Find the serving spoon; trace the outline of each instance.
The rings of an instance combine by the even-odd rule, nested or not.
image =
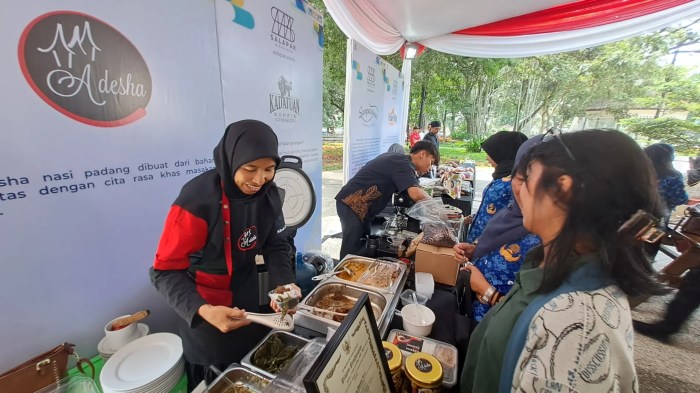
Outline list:
[[[346,267],[343,267],[343,269],[335,272],[327,273],[315,276],[310,279],[313,281],[319,281],[333,276],[344,272],[350,275],[354,274],[351,270]]]

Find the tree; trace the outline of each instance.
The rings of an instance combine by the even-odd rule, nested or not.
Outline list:
[[[678,153],[695,156],[700,148],[700,125],[691,121],[668,118],[657,118],[649,119],[629,118],[620,121],[626,131],[639,136],[643,136],[647,138],[652,142],[663,142],[671,144],[675,148]]]

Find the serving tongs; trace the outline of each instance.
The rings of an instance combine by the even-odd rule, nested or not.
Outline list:
[[[349,314],[345,313],[341,313],[320,308],[304,304],[299,304],[297,307],[298,311],[299,309],[312,312],[322,313],[337,316],[341,316],[345,317]]]
[[[292,331],[294,328],[294,322],[293,317],[289,314],[282,315],[281,313],[273,313],[267,314],[246,312],[246,318],[237,318],[233,317],[230,319],[241,320],[246,319],[252,322],[266,326],[275,329],[286,331]]]
[[[341,270],[323,274],[315,276],[310,279],[313,281],[320,281],[333,276],[344,272],[352,276],[353,272],[349,269],[347,267],[343,267]]]

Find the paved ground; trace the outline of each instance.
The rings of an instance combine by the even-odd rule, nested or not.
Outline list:
[[[691,320],[686,323],[681,332],[674,337],[671,344],[664,344],[640,335],[635,336],[635,362],[640,381],[641,392],[696,393],[700,392],[700,312],[696,312]],[[339,257],[340,239],[330,237],[340,233],[340,224],[336,214],[334,197],[342,186],[342,172],[338,171],[323,172],[322,229],[324,239],[322,250],[335,258]],[[668,301],[674,297],[672,293],[665,296],[652,298],[638,306],[632,312],[633,318],[649,322],[662,318]],[[490,181],[492,168],[477,168],[476,177],[476,198],[471,211],[475,212],[479,204],[483,188]],[[660,255],[655,264],[655,268],[659,269],[671,261],[667,256]]]

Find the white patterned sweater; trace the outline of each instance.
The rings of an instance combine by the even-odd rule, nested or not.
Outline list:
[[[634,336],[628,298],[616,285],[597,290],[588,292],[583,291],[566,293],[555,297],[538,311],[530,324],[524,348],[518,360],[513,379],[512,392],[578,392],[582,393],[639,392],[633,356],[633,346]]]

